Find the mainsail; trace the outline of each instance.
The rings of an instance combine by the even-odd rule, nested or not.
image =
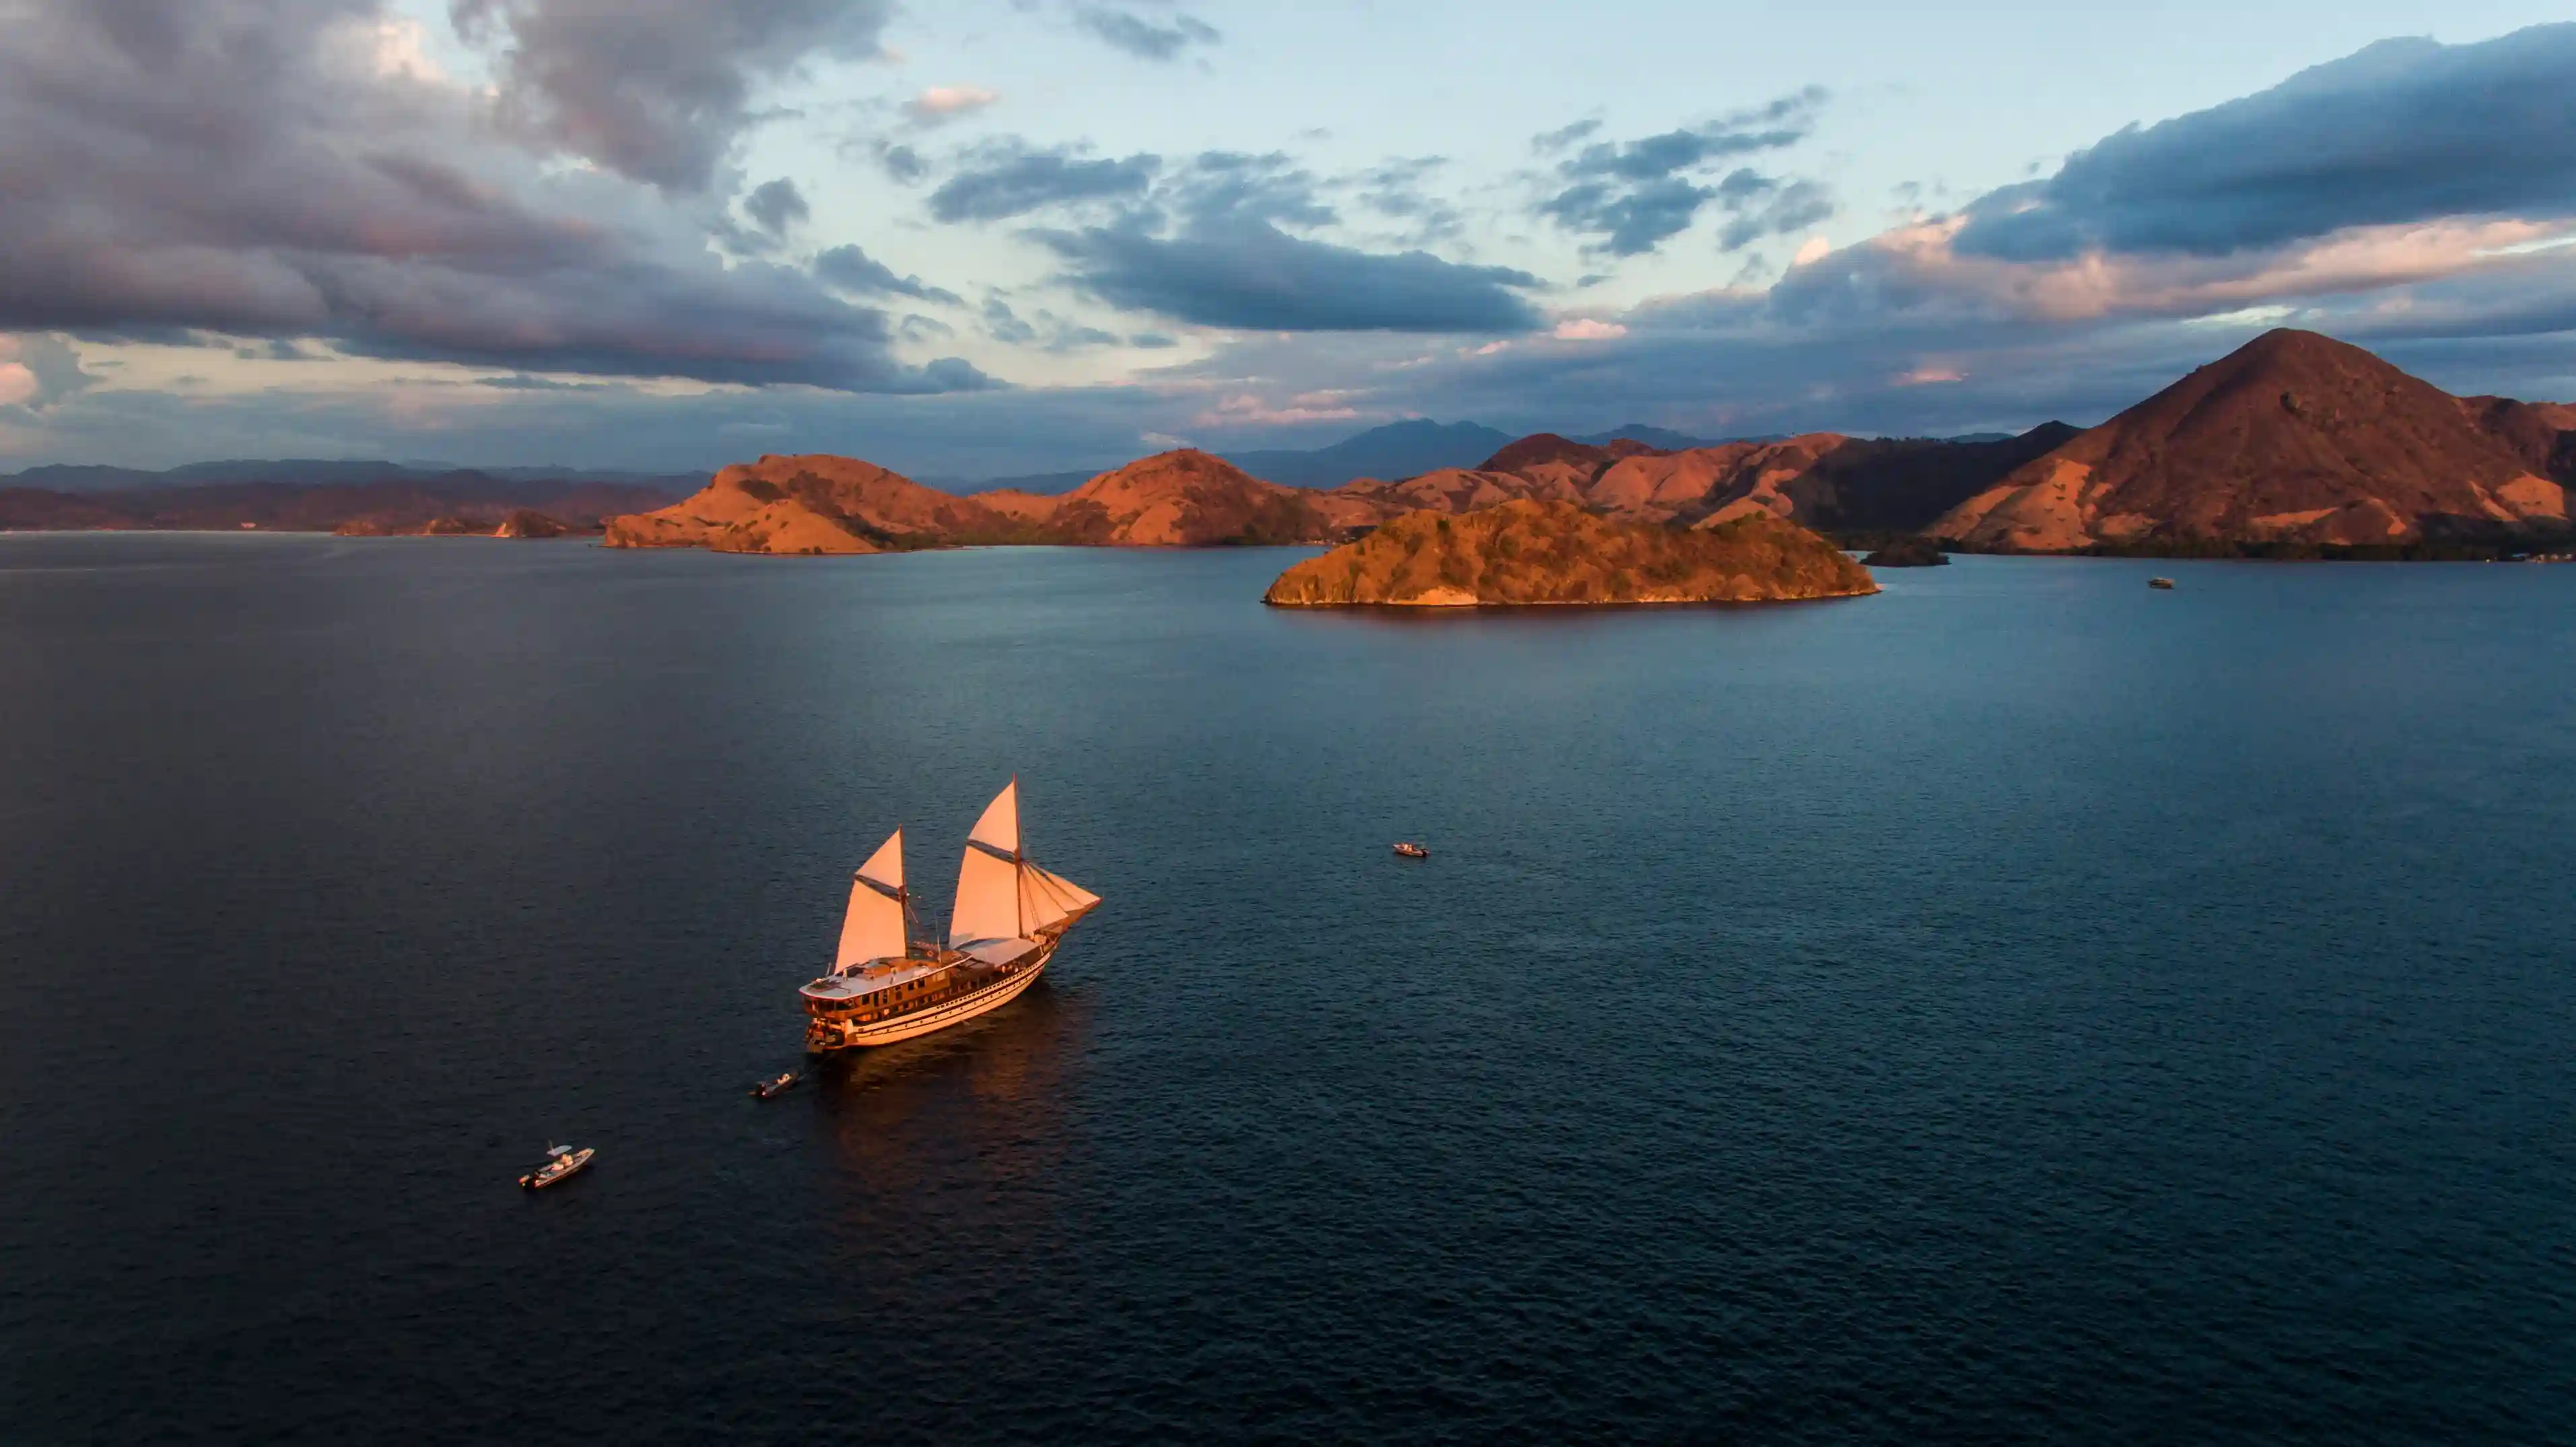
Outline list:
[[[975,941],[1021,939],[1076,916],[1098,903],[1097,897],[1021,857],[1016,778],[986,809],[971,834],[961,863],[956,904],[949,933],[950,947],[959,949]]]
[[[899,828],[856,872],[835,963],[835,973],[875,960],[902,956],[907,953],[906,904],[902,859],[902,834]]]

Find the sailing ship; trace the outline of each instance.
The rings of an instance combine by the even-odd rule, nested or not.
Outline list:
[[[800,991],[809,1017],[806,1045],[813,1052],[889,1045],[960,1023],[1010,1002],[1036,981],[1071,927],[1100,903],[1098,897],[1027,859],[1022,851],[1016,777],[984,811],[966,842],[946,943],[922,940],[904,873],[900,828],[855,873],[834,967]]]

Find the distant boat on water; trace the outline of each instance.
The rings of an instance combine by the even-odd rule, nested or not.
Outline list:
[[[577,1150],[569,1145],[555,1145],[548,1148],[548,1161],[534,1171],[520,1177],[518,1183],[523,1189],[538,1190],[555,1184],[582,1170],[595,1156],[595,1148],[585,1147]]]
[[[2175,586],[2174,579],[2163,577],[2150,578],[2148,586],[2152,589],[2161,590],[2173,590]]]
[[[1071,927],[1100,903],[1098,897],[1028,860],[1022,852],[1016,778],[984,810],[965,846],[947,944],[921,940],[904,874],[900,828],[856,872],[833,970],[800,991],[809,1017],[806,1046],[813,1053],[893,1044],[963,1022],[1009,1002],[1035,982]]]

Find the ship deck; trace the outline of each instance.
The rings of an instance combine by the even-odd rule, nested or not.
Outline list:
[[[961,951],[943,951],[935,958],[910,957],[881,961],[848,973],[823,977],[804,986],[801,992],[807,999],[826,1006],[851,1005],[938,979],[940,984],[990,982],[976,977],[994,977],[1041,947],[1035,940],[973,940]],[[889,1005],[905,1002],[889,999]]]

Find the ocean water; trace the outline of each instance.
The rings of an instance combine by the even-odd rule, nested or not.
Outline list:
[[[0,537],[0,1441],[1002,1441],[2544,1442],[2576,1434],[2576,568],[1996,560],[1884,575],[1879,598],[1773,608],[1427,617],[1277,613],[1255,601],[1293,552],[981,551],[812,562],[439,539]],[[765,1105],[747,1083],[802,1061],[795,991],[829,951],[848,871],[898,823],[934,921],[974,812],[1017,771],[1032,856],[1106,897],[1031,995],[973,1025],[850,1062]],[[556,1138],[599,1148],[585,1176],[533,1198],[512,1184]]]

